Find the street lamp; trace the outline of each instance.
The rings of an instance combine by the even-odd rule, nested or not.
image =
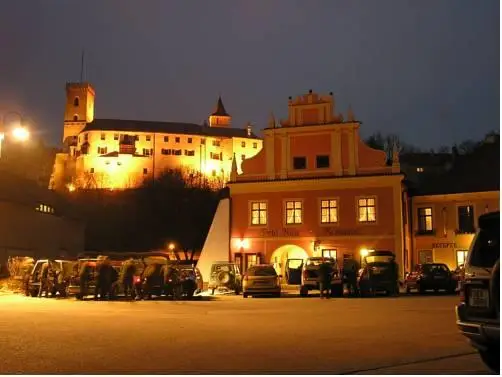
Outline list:
[[[2,155],[2,143],[6,136],[7,136],[6,131],[6,120],[7,116],[12,114],[18,116],[19,120],[13,124],[13,128],[11,130],[11,135],[13,139],[19,142],[26,142],[30,137],[30,133],[28,129],[23,125],[24,121],[23,122],[23,117],[20,113],[13,111],[3,114],[2,123],[0,129],[0,159]]]

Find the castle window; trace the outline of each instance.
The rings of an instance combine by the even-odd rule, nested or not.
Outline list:
[[[245,160],[245,158],[246,158],[244,154],[242,155],[241,156],[241,160]]]
[[[169,136],[164,136],[164,142],[169,142]]]
[[[330,160],[329,155],[320,155],[316,156],[316,167],[319,168],[329,168],[330,164]]]
[[[420,233],[428,233],[433,232],[433,218],[432,207],[426,207],[424,208],[419,208],[418,211],[418,229]]]
[[[172,150],[170,149],[162,149],[161,152],[161,154],[166,155],[170,155],[172,154]]]
[[[147,168],[143,168],[143,174],[146,175],[148,174],[148,169]]]
[[[151,150],[147,148],[143,148],[143,155],[146,156],[150,156],[151,152],[150,154]]]
[[[178,156],[182,155],[182,150],[180,149],[178,150],[173,150],[173,154]]]
[[[116,133],[114,135],[114,140],[119,140],[119,135],[120,134]]]
[[[267,202],[252,202],[251,205],[251,224],[254,225],[267,225]]]
[[[45,213],[54,214],[54,208],[51,206],[43,204],[41,204],[35,208],[36,211]]]
[[[101,133],[101,140],[105,140],[106,138],[106,137],[105,133]]]
[[[294,157],[293,160],[293,167],[295,170],[306,169],[307,165],[306,157]]]
[[[335,199],[331,199],[327,200],[321,200],[321,223],[326,224],[333,223],[337,223],[338,221],[338,211],[337,200]]]
[[[255,141],[253,144],[253,148],[256,149],[257,149],[257,144]]]
[[[244,148],[246,147],[246,142],[244,141],[241,142],[241,147]]]
[[[195,155],[195,151],[193,150],[185,150],[185,152],[184,152],[186,156],[193,156]]]
[[[424,172],[424,169],[422,167],[418,167],[417,166],[416,171],[420,173],[423,172]]]
[[[91,174],[94,173],[94,168],[90,168],[90,172]]]
[[[73,117],[73,121],[78,121],[79,119],[78,115],[76,113]]]
[[[370,198],[362,198],[358,199],[358,219],[360,223],[376,222],[376,207],[375,198],[368,197]]]
[[[78,107],[79,105],[79,97],[75,97],[74,100],[73,105],[74,103],[74,107]]]
[[[205,138],[201,138],[201,145],[205,145],[206,143],[206,139]]]
[[[98,154],[106,154],[107,152],[107,147],[98,147]]]
[[[180,143],[180,137],[175,137],[175,143]]]
[[[146,141],[151,141],[151,135],[146,135]]]
[[[220,141],[218,140],[213,140],[212,145],[218,147],[220,146]]]
[[[218,153],[210,152],[210,158],[216,160],[220,160],[220,154]]]
[[[286,209],[286,224],[300,224],[302,223],[303,213],[303,202],[301,201],[295,200],[297,201],[286,201],[285,205]]]
[[[188,139],[188,143],[192,143],[192,138],[188,138],[187,141]]]

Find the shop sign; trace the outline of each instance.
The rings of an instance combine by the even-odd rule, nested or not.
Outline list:
[[[457,247],[456,243],[452,243],[446,242],[444,243],[434,243],[432,244],[432,248],[437,249],[442,249],[447,248],[445,249],[453,248],[457,248]]]
[[[260,232],[260,236],[263,237],[298,237],[300,232],[296,229],[281,228],[283,229],[262,229]]]
[[[325,232],[327,236],[348,236],[359,235],[360,233],[359,229],[348,229],[330,228],[325,228]]]

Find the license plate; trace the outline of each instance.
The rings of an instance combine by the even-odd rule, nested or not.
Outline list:
[[[488,290],[484,289],[477,288],[473,288],[470,290],[469,301],[469,305],[473,307],[489,307],[489,299]]]

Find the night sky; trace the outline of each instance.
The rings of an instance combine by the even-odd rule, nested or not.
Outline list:
[[[350,103],[357,118],[362,121],[361,133],[365,137],[376,131],[399,134],[403,140],[426,148],[457,143],[470,138],[479,139],[488,131],[499,128],[499,0],[359,1],[354,0],[336,1],[252,0],[248,1],[154,0],[131,1],[119,0],[66,1],[2,0],[0,6],[0,114],[14,110],[22,112],[49,143],[60,145],[65,97],[65,81],[79,81],[82,48],[86,51],[86,77],[96,88],[96,118],[109,118],[202,122],[213,109],[220,92],[235,127],[242,127],[249,119],[259,129],[265,128],[270,110],[283,119],[287,113],[287,98],[312,90],[323,93],[334,92],[338,111],[345,113]]]

